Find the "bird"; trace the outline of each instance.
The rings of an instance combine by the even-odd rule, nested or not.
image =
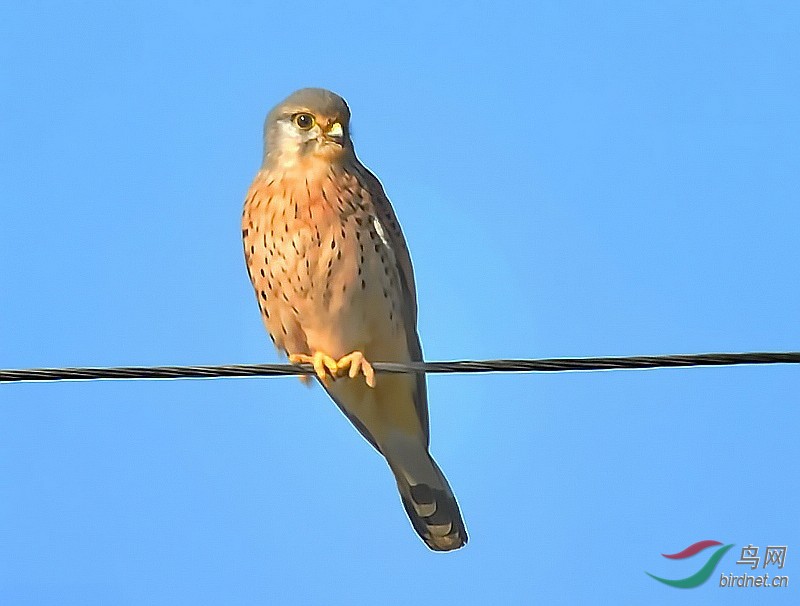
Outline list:
[[[407,363],[424,360],[417,328],[417,296],[410,254],[399,222],[380,181],[357,158],[350,135],[350,110],[344,98],[324,88],[303,88],[291,94],[269,112],[264,123],[264,159],[246,195],[242,219],[242,235],[246,265],[264,325],[276,348],[286,354],[292,364],[312,364],[317,380],[362,436],[384,457],[396,481],[402,504],[415,531],[432,551],[452,551],[465,545],[469,539],[457,500],[445,476],[429,452],[430,433],[425,373],[376,375],[371,361]]]

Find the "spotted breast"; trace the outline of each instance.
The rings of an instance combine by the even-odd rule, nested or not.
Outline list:
[[[275,345],[289,354],[323,350],[336,357],[358,349],[385,361],[386,352],[375,352],[371,342],[385,342],[385,337],[404,338],[399,318],[399,278],[393,253],[386,240],[384,228],[376,217],[370,193],[359,181],[358,177],[343,170],[339,175],[330,170],[318,175],[307,167],[299,166],[296,174],[261,172],[252,185],[247,197],[243,215],[242,230],[248,271],[257,295],[264,323]],[[334,181],[346,185],[333,187]]]

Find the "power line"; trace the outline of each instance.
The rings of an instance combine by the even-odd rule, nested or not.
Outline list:
[[[553,372],[667,368],[701,366],[758,365],[765,364],[800,364],[800,352],[751,352],[615,357],[473,360],[438,362],[413,362],[405,364],[386,362],[376,362],[372,365],[377,372],[388,373],[475,373],[498,372]],[[47,368],[0,370],[0,382],[34,382],[72,380],[85,381],[103,379],[117,380],[148,379],[222,378],[265,377],[315,374],[310,364],[238,364],[234,365],[193,366]]]

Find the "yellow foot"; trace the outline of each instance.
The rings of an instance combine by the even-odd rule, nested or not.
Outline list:
[[[348,374],[350,378],[355,378],[360,372],[364,375],[367,386],[374,388],[376,383],[374,370],[372,366],[364,357],[363,353],[359,351],[355,351],[337,360],[339,361],[336,364],[339,376],[349,366]]]
[[[331,378],[335,379],[339,372],[339,368],[336,361],[333,358],[322,352],[317,351],[311,356],[304,354],[293,354],[289,356],[290,362],[294,364],[301,364],[308,363],[312,364],[317,375],[321,381]]]

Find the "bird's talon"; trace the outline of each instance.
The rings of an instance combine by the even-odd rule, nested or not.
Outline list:
[[[362,370],[365,376],[365,380],[368,386],[372,388],[376,387],[376,380],[374,370],[370,364],[366,362],[366,367],[362,368]]]
[[[359,373],[363,374],[365,378],[366,384],[370,387],[374,388],[376,383],[374,370],[372,366],[364,357],[363,353],[359,351],[355,351],[339,359],[337,363],[337,368],[340,373],[348,367],[347,375],[352,379],[357,377]]]
[[[337,378],[339,369],[337,362],[329,356],[325,355],[322,359],[324,365],[327,370],[333,378]]]
[[[313,355],[301,354],[293,354],[289,356],[290,362],[294,364],[311,364],[314,368],[316,374],[321,381],[329,379],[335,379],[338,373],[338,369],[337,362],[332,358],[322,352],[317,351]]]

